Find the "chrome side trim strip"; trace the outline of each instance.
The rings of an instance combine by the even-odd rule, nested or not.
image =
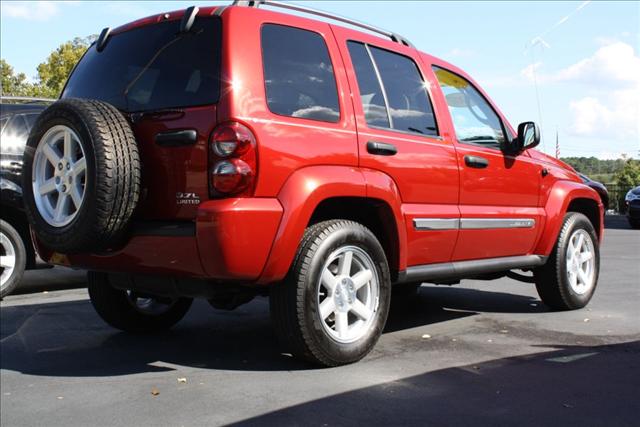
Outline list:
[[[535,225],[535,220],[528,218],[463,218],[461,221],[461,229],[493,229],[516,228],[533,228]]]
[[[459,229],[460,225],[460,220],[457,218],[415,218],[413,221],[415,230],[455,230]]]
[[[494,229],[517,228],[533,228],[535,225],[535,219],[527,218],[464,218],[460,219],[454,218],[413,218],[413,224],[415,229],[420,231],[435,230],[477,229]]]

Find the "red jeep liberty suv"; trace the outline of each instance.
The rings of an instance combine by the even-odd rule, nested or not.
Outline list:
[[[112,326],[136,333],[170,328],[185,315],[193,298],[207,298],[215,308],[232,309],[258,295],[269,295],[273,325],[290,353],[321,365],[333,366],[358,361],[372,349],[384,329],[393,289],[415,289],[423,282],[450,284],[465,278],[488,279],[507,275],[534,283],[543,302],[555,310],[583,308],[594,294],[599,270],[599,249],[603,228],[603,207],[596,192],[583,184],[573,169],[533,149],[539,142],[539,130],[533,122],[520,123],[516,132],[483,90],[461,69],[416,49],[403,37],[372,26],[300,6],[270,1],[235,1],[233,5],[182,10],[148,17],[112,30],[107,27],[74,68],[60,99],[42,113],[29,137],[24,174],[25,203],[40,255],[50,263],[89,269],[89,296],[99,315]],[[275,12],[273,8],[294,9],[298,15]],[[297,16],[303,14],[322,17],[324,21]]]

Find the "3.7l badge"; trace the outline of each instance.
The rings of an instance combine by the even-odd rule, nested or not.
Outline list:
[[[200,204],[200,199],[199,197],[196,193],[178,192],[176,194],[176,204],[181,205],[196,205]]]

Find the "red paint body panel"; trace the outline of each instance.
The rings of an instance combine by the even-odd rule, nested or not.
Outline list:
[[[307,225],[317,205],[324,200],[333,197],[366,197],[366,185],[363,174],[356,168],[333,166],[313,166],[296,171],[287,181],[278,195],[278,199],[283,207],[284,212],[280,226],[275,238],[272,252],[259,283],[270,283],[281,279],[286,275]]]
[[[416,230],[414,226],[414,219],[420,218],[427,219],[431,218],[438,219],[460,219],[460,212],[457,205],[439,205],[403,204],[402,209],[405,218],[408,246],[407,250],[408,254],[407,265],[411,266],[434,263],[447,262],[451,260],[456,243],[458,239],[459,230],[455,229],[449,230],[434,230],[426,231]]]
[[[397,237],[397,267],[401,272],[409,266],[463,260],[530,254],[548,255],[554,245],[563,216],[572,199],[584,198],[600,202],[596,193],[581,183],[572,168],[533,149],[513,158],[496,149],[458,143],[446,102],[432,69],[433,64],[463,76],[491,101],[471,77],[457,67],[409,47],[361,32],[323,22],[257,8],[227,7],[222,14],[222,35],[221,96],[216,106],[186,108],[183,115],[143,120],[133,126],[143,157],[143,195],[137,220],[194,220],[196,236],[175,237],[145,236],[132,237],[124,248],[108,256],[87,255],[59,256],[39,247],[43,258],[74,266],[100,270],[185,276],[263,284],[280,281],[288,271],[306,227],[318,204],[332,197],[362,197],[384,202],[392,214]],[[266,103],[259,28],[266,22],[303,28],[324,36],[335,76],[340,108],[340,121],[329,123],[272,114]],[[364,42],[411,57],[422,74],[438,122],[438,138],[369,127],[365,120],[358,87],[347,46],[348,39]],[[208,192],[209,138],[216,124],[231,121],[244,123],[256,138],[257,174],[253,197],[211,199]],[[537,222],[531,229],[437,230],[416,230],[413,221],[417,219],[470,218],[532,218]],[[198,137],[195,146],[165,148],[157,146],[154,139],[157,132],[196,128]],[[399,152],[394,156],[375,156],[368,153],[365,145],[371,140],[395,144]],[[469,169],[464,162],[464,155],[486,156],[491,161],[487,169]],[[195,193],[203,203],[199,205],[176,205],[176,192]],[[161,13],[120,27],[114,33],[166,19]],[[499,109],[492,104],[510,134],[516,134]],[[201,8],[197,16],[210,16],[217,8]],[[169,20],[182,19],[183,11],[169,12]],[[604,212],[599,204],[601,226]],[[542,178],[543,167],[549,173]]]
[[[240,198],[205,202],[198,208],[197,233],[198,249],[204,270],[207,276],[222,279],[254,281],[261,274],[270,251],[282,216],[283,209],[277,199],[263,198]]]
[[[562,224],[563,219],[569,205],[574,199],[587,199],[593,201],[598,204],[599,218],[599,237],[599,243],[601,243],[604,229],[604,207],[596,191],[580,182],[564,181],[557,181],[549,190],[549,195],[545,207],[545,211],[547,219],[545,226],[537,243],[534,253],[544,255],[549,255],[553,249]]]
[[[216,106],[196,107],[184,109],[184,115],[164,116],[156,120],[146,118],[132,125],[143,161],[143,197],[139,206],[138,217],[147,220],[188,219],[195,219],[199,206],[192,204],[177,204],[176,192],[193,193],[201,200],[208,200],[208,139],[216,124]],[[181,147],[160,147],[155,142],[155,137],[158,133],[184,129],[195,129],[197,133],[197,142],[193,145]]]
[[[503,218],[516,219],[535,219],[535,227],[529,228],[505,229],[461,229],[455,251],[452,259],[458,261],[486,258],[491,258],[531,254],[540,230],[545,224],[545,213],[542,208],[534,207],[523,207],[475,205],[460,205],[461,218],[480,218],[499,219]]]
[[[206,277],[200,261],[199,253],[196,239],[192,237],[138,236],[131,237],[124,248],[107,255],[84,254],[72,255],[66,255],[55,253],[42,245],[32,233],[34,244],[40,256],[47,263],[97,271],[146,274],[153,275],[165,275],[200,278]]]
[[[335,43],[329,24],[269,11],[238,7],[232,7],[224,11],[223,40],[223,87],[218,114],[220,122],[230,120],[240,121],[250,127],[257,137],[259,173],[255,197],[275,197],[293,172],[306,166],[323,164],[353,166],[359,165],[353,109],[341,57]],[[265,22],[299,27],[316,32],[324,37],[334,69],[339,97],[340,119],[339,123],[330,123],[300,118],[283,116],[272,113],[267,106],[265,90],[260,39],[260,28]]]

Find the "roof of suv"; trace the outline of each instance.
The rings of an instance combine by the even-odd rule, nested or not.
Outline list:
[[[405,39],[397,34],[345,18],[336,16],[330,13],[302,7],[301,8],[313,11],[303,16],[276,11],[272,8],[262,8],[256,7],[262,4],[268,7],[276,6],[288,9],[292,6],[297,9],[299,6],[272,1],[257,0],[246,2],[235,2],[231,5],[212,6],[197,8],[197,17],[203,17],[219,15],[226,11],[228,12],[257,15],[261,15],[268,19],[274,19],[278,17],[288,16],[299,22],[317,23],[322,22],[353,33],[354,37],[359,35],[368,39],[378,39],[387,43],[391,41],[397,42],[399,47],[415,49],[427,64],[437,65],[463,77],[472,83],[498,113],[508,128],[511,134],[515,134],[515,130],[498,107],[476,81],[460,68],[448,62],[419,50]],[[153,15],[136,20],[118,27],[107,33],[113,35],[139,27],[165,21],[175,21],[182,20],[191,8],[187,8]],[[351,23],[362,28],[368,27],[376,29],[369,31],[362,31],[358,29],[338,24],[332,21]],[[314,16],[327,19],[316,19],[308,17],[310,13]],[[381,37],[382,33],[387,34],[388,38]]]

